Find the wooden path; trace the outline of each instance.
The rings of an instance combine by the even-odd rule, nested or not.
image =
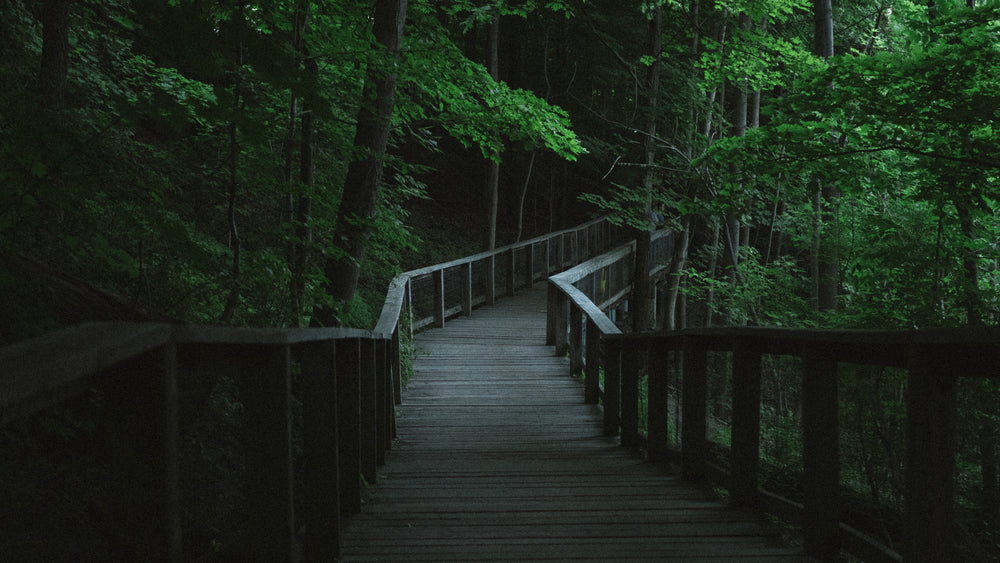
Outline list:
[[[353,516],[343,534],[343,561],[552,561],[616,560],[635,561],[807,561],[799,549],[782,546],[749,516],[709,498],[662,467],[648,463],[618,445],[617,439],[602,436],[599,408],[583,404],[582,384],[568,375],[568,361],[545,346],[545,286],[500,301],[496,307],[475,310],[473,316],[418,335],[415,374],[404,392],[398,418],[398,439],[360,515]]]

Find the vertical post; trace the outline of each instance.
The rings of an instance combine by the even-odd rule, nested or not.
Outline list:
[[[650,461],[663,461],[667,459],[669,448],[669,409],[668,402],[669,350],[665,342],[655,342],[649,354],[648,383],[648,455]]]
[[[443,269],[438,269],[432,272],[433,300],[434,308],[433,312],[435,327],[442,328],[445,326],[445,304],[444,281],[444,273]]]
[[[600,383],[599,379],[601,351],[601,336],[599,328],[593,320],[588,317],[586,327],[585,335],[586,339],[585,346],[586,357],[585,368],[585,403],[590,404],[598,404],[600,396]]]
[[[380,466],[386,464],[386,454],[390,440],[389,434],[390,428],[388,421],[388,408],[391,408],[386,399],[391,396],[391,384],[390,351],[389,340],[385,338],[375,338],[375,400],[376,404],[375,421],[375,443],[376,464]]]
[[[961,353],[937,347],[914,345],[910,351],[906,422],[906,485],[904,505],[904,533],[903,560],[946,562],[955,561],[953,530],[954,522],[953,493],[954,485],[956,408],[957,400],[957,375],[948,364],[948,354]]]
[[[566,255],[566,237],[565,233],[560,233],[559,238],[559,272],[563,271],[567,269],[566,264],[567,260]]]
[[[756,342],[749,338],[737,338],[734,345],[732,366],[733,386],[733,397],[731,455],[732,482],[730,491],[732,500],[736,503],[751,507],[756,506],[758,492],[759,470],[759,450],[761,370],[761,352]]]
[[[560,292],[553,281],[549,281],[547,285],[546,320],[546,346],[554,346],[556,343],[557,317],[558,301]]]
[[[506,295],[510,297],[514,296],[516,285],[516,275],[517,271],[516,264],[516,257],[515,248],[511,247],[506,253],[508,257],[507,277],[506,284]]]
[[[560,356],[566,354],[568,349],[567,332],[568,297],[558,290],[554,313],[555,317],[554,324],[555,329],[554,336],[555,355]]]
[[[620,409],[621,389],[622,340],[618,338],[604,340],[604,351],[605,381],[603,405],[604,409],[604,435],[613,436],[619,434],[621,421]]]
[[[137,560],[176,562],[182,561],[181,519],[178,460],[178,404],[176,351],[174,344],[167,344],[124,363],[116,373],[120,374],[108,388],[107,395],[113,418],[106,433],[110,447],[120,454],[116,460],[119,470],[115,500],[120,511],[118,516],[122,524],[122,539],[130,556]]]
[[[802,418],[803,456],[803,534],[805,551],[810,555],[826,560],[836,559],[840,551],[839,532],[839,412],[837,362],[827,350],[817,345],[807,347],[803,359],[803,409]]]
[[[305,494],[304,518],[306,531],[303,548],[303,559],[307,561],[330,561],[339,557],[340,535],[339,466],[337,448],[337,409],[335,344],[333,340],[304,345],[299,348],[301,371],[303,412],[302,421]]]
[[[486,282],[487,287],[485,292],[487,305],[492,307],[496,302],[496,254],[492,253],[487,260],[486,271]]]
[[[288,345],[274,346],[247,346],[242,348],[239,355],[245,408],[246,476],[246,493],[249,518],[248,533],[252,558],[260,562],[294,561],[296,550],[293,501],[290,368],[290,350]]]
[[[534,264],[535,254],[534,243],[532,243],[527,245],[528,260],[527,269],[527,288],[532,288],[533,286],[535,269],[534,271]]]
[[[682,477],[689,480],[700,480],[704,478],[706,463],[707,369],[707,350],[697,337],[684,336],[682,364],[682,425],[681,429],[682,451]]]
[[[575,376],[581,374],[583,370],[584,351],[583,346],[584,342],[583,337],[583,311],[573,303],[570,303],[569,349],[570,361],[570,375]]]
[[[553,262],[552,241],[552,237],[550,236],[545,238],[545,268],[546,276],[552,275],[553,271]]]
[[[401,394],[402,362],[401,354],[400,331],[398,325],[393,333],[392,338],[392,386],[393,406],[402,404]],[[394,413],[392,417],[394,420]]]
[[[337,397],[339,462],[341,510],[342,515],[348,516],[361,511],[361,485],[360,380],[361,363],[360,338],[338,340],[336,352],[336,391]]]
[[[462,299],[462,306],[463,314],[467,317],[471,317],[472,313],[473,305],[472,267],[472,262],[468,261],[462,267],[463,288]]]
[[[621,445],[627,447],[639,447],[639,429],[638,425],[639,407],[639,373],[642,367],[642,360],[646,350],[639,350],[639,342],[627,342],[623,349],[621,367]]]
[[[378,428],[377,417],[378,409],[377,390],[376,343],[374,339],[363,338],[359,340],[361,349],[359,374],[360,382],[360,419],[361,471],[364,478],[369,484],[375,484],[377,477],[378,453]]]

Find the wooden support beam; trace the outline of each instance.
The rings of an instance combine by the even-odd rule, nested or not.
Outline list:
[[[290,368],[290,351],[288,345],[241,346],[235,359],[239,362],[245,411],[246,498],[249,517],[248,534],[252,560],[263,562],[294,561],[296,551],[292,459]]]
[[[588,404],[598,404],[601,394],[600,386],[601,352],[601,344],[602,340],[600,331],[596,323],[588,316],[587,321],[585,335],[585,355],[586,355],[584,384],[585,390],[585,402]]]
[[[648,455],[650,461],[664,461],[668,458],[669,450],[669,410],[668,406],[669,394],[668,378],[669,374],[669,350],[664,346],[659,346],[654,343],[649,353],[647,386],[648,408]]]
[[[584,363],[583,311],[570,302],[569,304],[570,312],[569,339],[570,375],[575,376],[582,374]]]
[[[337,342],[336,357],[338,432],[341,514],[346,517],[361,511],[361,480],[360,383],[361,361],[360,339],[345,339]]]
[[[446,307],[444,281],[444,269],[435,269],[432,274],[433,308],[434,326],[438,328],[443,328],[445,324],[445,311]]]
[[[178,459],[178,419],[177,361],[174,344],[168,344],[133,358],[114,368],[107,389],[109,420],[106,435],[118,472],[114,497],[125,555],[133,560],[179,562],[182,558],[181,520]]]
[[[621,417],[620,411],[621,391],[621,377],[622,343],[621,339],[605,339],[603,352],[605,371],[605,382],[603,402],[604,418],[604,433],[609,436],[618,435],[620,431]]]
[[[702,341],[696,337],[686,336],[683,343],[682,372],[682,420],[681,437],[682,463],[681,468],[682,478],[699,481],[705,477],[706,458],[707,374],[707,349]]]
[[[938,347],[915,345],[910,352],[906,423],[906,465],[904,511],[904,542],[902,554],[906,561],[947,562],[956,560],[953,531],[954,523],[954,492],[955,436],[958,373],[948,363],[946,351]]]
[[[731,442],[731,481],[730,494],[734,503],[750,507],[756,506],[758,494],[759,472],[761,364],[761,351],[755,340],[750,338],[737,338],[732,355],[733,400]]]
[[[496,254],[494,253],[487,258],[486,265],[486,276],[485,287],[486,304],[489,306],[495,305],[497,299],[496,282]]]
[[[621,366],[621,445],[627,447],[639,447],[639,428],[638,424],[639,408],[639,386],[640,372],[643,367],[646,350],[642,349],[635,343],[630,342],[623,348]]]
[[[803,499],[804,509],[802,521],[805,551],[810,555],[825,560],[835,560],[840,554],[839,499],[840,474],[839,437],[839,412],[837,363],[827,348],[815,345],[806,348],[803,358],[802,382],[803,388],[802,435],[803,443]]]
[[[340,556],[340,531],[339,468],[337,438],[336,348],[335,341],[322,341],[299,346],[296,351],[301,365],[303,454],[305,491],[304,506],[305,534],[303,548],[303,559],[307,561],[332,561]]]
[[[568,349],[567,333],[568,331],[568,298],[561,292],[557,292],[554,314],[554,337],[555,355],[561,356],[567,353]]]
[[[378,426],[377,417],[378,409],[377,386],[377,363],[376,343],[375,339],[360,339],[360,368],[359,373],[360,395],[360,417],[361,472],[368,485],[374,485],[377,479],[378,453]]]
[[[471,317],[473,309],[473,298],[472,263],[471,261],[461,265],[462,281],[462,308],[463,314],[467,317]]]

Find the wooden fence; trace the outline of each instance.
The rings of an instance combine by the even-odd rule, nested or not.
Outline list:
[[[622,248],[550,279],[550,342],[568,348],[574,373],[584,370],[587,402],[603,399],[605,428],[610,435],[620,431],[622,445],[639,446],[639,374],[647,373],[648,420],[645,443],[650,460],[679,460],[683,476],[694,481],[709,478],[727,485],[733,502],[778,513],[801,523],[806,552],[824,559],[836,559],[842,548],[868,561],[956,561],[953,539],[955,452],[958,378],[1000,378],[1000,329],[880,331],[810,330],[751,328],[696,329],[623,335],[603,311],[622,297],[617,292],[611,301],[599,294],[590,279],[611,268],[626,268],[631,252]],[[840,522],[840,480],[838,366],[839,362],[907,369],[905,476],[903,542],[899,553]],[[758,481],[760,458],[761,361],[763,355],[795,356],[802,359],[803,504],[798,504],[761,489]],[[709,351],[729,353],[732,359],[732,414],[729,471],[725,471],[707,462],[707,360]],[[668,356],[681,353],[681,451],[672,451],[668,444]],[[603,369],[604,387],[598,386],[598,373]]]
[[[180,561],[182,557],[180,475],[178,460],[178,372],[191,363],[238,370],[245,411],[245,495],[247,499],[249,552],[256,561],[329,561],[338,557],[340,519],[360,511],[363,480],[373,485],[394,436],[394,406],[400,402],[400,330],[443,324],[453,313],[471,314],[473,308],[580,262],[618,244],[622,232],[603,219],[482,254],[402,274],[393,280],[374,331],[347,329],[261,329],[188,326],[152,323],[93,323],[76,326],[0,349],[0,426],[54,406],[95,386],[107,396],[105,413],[113,422],[118,490],[113,492],[129,559],[148,561]],[[293,470],[293,403],[301,402],[304,504],[297,527]],[[299,369],[297,397],[292,391],[293,364]]]

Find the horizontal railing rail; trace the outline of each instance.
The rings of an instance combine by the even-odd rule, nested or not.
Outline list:
[[[953,329],[897,331],[742,328],[699,329],[623,334],[594,301],[595,290],[583,291],[576,286],[593,284],[588,277],[628,258],[630,250],[625,247],[550,279],[550,343],[571,354],[571,370],[585,369],[585,401],[603,403],[606,433],[621,434],[622,446],[640,446],[640,421],[648,428],[644,442],[649,460],[679,460],[683,477],[694,480],[710,479],[728,484],[730,498],[737,503],[779,513],[801,522],[805,549],[810,555],[836,559],[842,548],[867,561],[953,561],[957,555],[952,537],[958,378],[1000,378],[1000,329]],[[902,547],[898,552],[841,522],[838,379],[839,362],[907,369],[904,515]],[[796,503],[759,487],[760,450],[761,360],[764,355],[794,356],[802,359],[802,504]],[[710,464],[707,457],[707,388],[708,352],[725,352],[732,355],[731,443],[727,471]],[[668,370],[670,354],[681,354],[680,451],[671,450],[668,439]],[[639,421],[640,376],[646,372],[647,419]],[[598,388],[598,370],[603,370],[604,388]]]
[[[462,259],[401,274],[391,281],[379,320],[372,331],[332,328],[299,329],[206,327],[152,323],[91,323],[75,326],[0,349],[0,427],[79,395],[94,386],[107,395],[105,413],[115,421],[117,450],[115,503],[129,560],[180,561],[182,556],[179,450],[179,382],[191,363],[238,373],[244,407],[245,495],[247,500],[249,551],[257,561],[332,560],[340,555],[339,530],[342,518],[360,511],[362,485],[377,483],[377,467],[384,462],[395,434],[395,405],[401,403],[400,327],[412,330],[431,325],[440,326],[454,313],[470,314],[476,305],[490,302],[600,253],[620,240],[623,232],[602,218],[577,227]],[[305,533],[298,546],[295,506],[297,480],[293,478],[293,443],[302,445],[303,485],[301,523]],[[301,443],[292,436],[294,412],[301,414]]]

